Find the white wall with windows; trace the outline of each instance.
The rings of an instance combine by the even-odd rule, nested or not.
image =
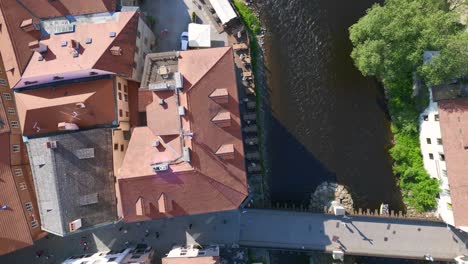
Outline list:
[[[424,167],[431,177],[439,180],[441,191],[439,195],[437,212],[444,221],[450,225],[454,225],[453,213],[452,209],[449,185],[447,175],[445,157],[443,149],[443,143],[440,126],[438,110],[438,104],[432,100],[432,94],[429,88],[430,98],[430,104],[420,116],[419,118],[420,124],[420,135],[419,135],[421,150],[423,158]]]

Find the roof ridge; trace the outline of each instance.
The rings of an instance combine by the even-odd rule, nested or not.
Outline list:
[[[226,50],[213,64],[203,75],[201,75],[199,79],[195,81],[189,89],[189,90],[193,88],[196,85],[210,72],[221,60],[221,59],[225,57],[229,50],[230,51],[233,49],[230,47],[220,47],[219,49],[227,48],[226,49]]]
[[[122,27],[121,27],[119,32],[118,33],[117,31],[115,36],[109,44],[103,51],[100,56],[91,67],[93,69],[94,69],[100,60],[106,55],[105,52],[110,49],[110,48],[113,44],[115,41],[120,35],[128,25],[128,23],[132,20],[134,16],[138,14],[139,13],[135,11],[132,11],[128,12],[119,12],[119,20],[120,20],[123,13],[133,13],[133,15],[129,16],[127,20]],[[119,23],[120,21],[116,22]]]
[[[202,176],[208,179],[208,183],[213,186],[213,182],[216,183],[217,186],[221,186],[224,188],[241,195],[246,197],[247,195],[243,193],[242,193],[235,189],[210,177],[202,173],[201,171],[197,170],[196,169],[197,174]],[[236,206],[238,206],[240,205],[235,203],[230,199],[233,197],[228,197],[216,187],[215,188],[216,190],[232,204]]]

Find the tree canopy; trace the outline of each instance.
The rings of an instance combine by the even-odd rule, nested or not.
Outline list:
[[[460,16],[449,9],[447,2],[442,0],[387,0],[383,6],[376,4],[368,10],[366,15],[350,28],[350,38],[354,47],[351,56],[359,70],[366,76],[376,76],[385,83],[398,81],[404,76],[408,76],[416,70],[428,84],[438,84],[468,72],[467,62],[468,58],[468,39],[463,31],[465,27],[458,22]],[[433,63],[423,66],[422,54],[427,50],[441,51],[441,55]]]

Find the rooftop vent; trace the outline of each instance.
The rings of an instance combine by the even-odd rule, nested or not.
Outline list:
[[[55,76],[54,75],[53,80],[62,80],[65,78],[60,76],[59,76]]]
[[[160,141],[159,140],[155,140],[154,142],[153,140],[152,146],[154,147],[158,147],[160,145]]]
[[[92,71],[89,73],[89,75],[94,76],[94,75],[98,75],[98,72]]]
[[[161,98],[160,100],[159,98],[159,105],[164,105],[165,104],[165,100]]]
[[[164,78],[168,78],[168,74],[170,73],[169,67],[168,69],[167,67],[163,65],[164,66],[159,67],[158,70],[159,75],[160,75]]]
[[[113,46],[110,50],[111,54],[115,56],[119,56],[122,55],[122,49],[118,46]]]
[[[44,59],[44,57],[43,56],[39,56],[38,59],[38,61],[43,61]]]
[[[182,158],[184,162],[186,162],[190,163],[191,159],[190,154],[190,149],[187,147],[183,147],[183,156]]]
[[[57,147],[57,141],[49,141],[47,142],[46,143],[46,148],[49,149],[56,149]]]
[[[185,110],[184,106],[179,106],[178,108],[178,112],[179,116],[184,116],[185,114]]]
[[[76,50],[74,50],[73,53],[73,58],[77,58],[79,56],[79,52]]]
[[[86,38],[85,43],[87,44],[91,44],[92,42],[92,38]]]
[[[80,103],[76,103],[75,106],[77,108],[82,109],[86,108],[86,105],[82,102],[78,102]]]
[[[152,165],[153,171],[156,172],[160,172],[167,171],[169,169],[169,165],[166,161],[165,163],[160,163]]]
[[[183,77],[181,73],[180,72],[176,72],[174,73],[175,87],[177,89],[182,89],[183,87]]]
[[[160,91],[169,90],[170,88],[170,84],[166,83],[150,83],[148,88],[150,89],[148,90],[155,91]]]
[[[38,81],[25,81],[24,84],[26,85],[30,85],[38,83]]]
[[[116,36],[116,32],[110,32],[109,35],[109,37],[114,38]]]
[[[81,219],[78,219],[74,221],[69,223],[69,228],[70,232],[73,232],[80,228],[81,228],[82,224]]]
[[[61,43],[61,47],[66,47],[68,44],[68,42],[66,41],[62,41]]]

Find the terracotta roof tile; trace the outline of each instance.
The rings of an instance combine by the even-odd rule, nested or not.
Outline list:
[[[48,46],[48,50],[45,54],[34,53],[22,77],[27,78],[38,76],[47,75],[52,72],[56,74],[94,68],[120,74],[131,77],[133,69],[134,55],[137,27],[139,14],[135,12],[121,12],[114,14],[118,19],[103,23],[79,24],[74,27],[76,32],[56,35],[52,35],[47,39],[41,40],[40,43]],[[72,40],[80,43],[79,54],[77,58],[72,55],[74,50],[71,46]],[[122,56],[115,56],[111,54],[110,47],[119,45],[122,50]],[[92,44],[85,44],[86,39],[92,37]],[[109,36],[109,32],[116,32],[116,37],[113,38]],[[41,61],[38,59],[40,56],[45,58]],[[67,42],[65,47],[61,44]]]
[[[182,52],[179,61],[179,68],[184,77],[190,76],[180,94],[180,104],[187,108],[187,114],[181,119],[184,133],[193,132],[193,137],[186,137],[181,141],[178,130],[172,138],[162,140],[169,143],[170,147],[155,148],[152,143],[159,138],[153,132],[158,130],[143,127],[134,129],[118,180],[120,191],[119,203],[122,207],[120,211],[126,221],[137,221],[153,218],[219,211],[237,208],[247,195],[247,188],[239,114],[237,89],[232,48],[219,48],[215,49]],[[152,122],[164,122],[169,118],[178,122],[177,109],[168,114],[161,110],[150,109],[152,104],[159,106],[159,97],[153,97],[153,101],[147,108],[148,126]],[[208,97],[213,91],[213,87],[224,87],[231,97],[228,103],[222,106]],[[231,118],[232,126],[222,128],[210,121],[218,112],[225,113]],[[172,200],[173,209],[165,213],[158,211],[158,200],[163,192]],[[234,150],[233,159],[227,160],[215,155],[221,145],[231,145]],[[150,164],[165,161],[172,158],[174,162],[169,165],[170,170],[155,173]],[[136,216],[136,202],[141,196],[147,204],[145,208],[153,208],[144,216]],[[180,156],[181,142],[190,148],[190,164],[183,161]],[[169,101],[167,109],[172,109]]]
[[[179,135],[179,121],[178,106],[174,95],[174,91],[161,91],[159,92],[152,92],[153,99],[151,103],[146,107],[148,127],[152,130],[154,134],[162,136],[167,135]],[[164,102],[161,105],[161,100]]]
[[[149,90],[143,89],[139,89],[138,94],[138,111],[141,112],[146,112],[146,107],[153,102],[153,92]]]
[[[29,227],[29,223],[24,215],[23,206],[20,200],[13,177],[10,165],[10,155],[9,148],[3,146],[9,146],[10,142],[8,133],[0,134],[0,158],[0,197],[1,205],[8,205],[8,210],[0,210],[0,255],[1,255],[32,245],[33,243]]]
[[[9,132],[10,130],[9,122],[3,101],[4,99],[2,95],[0,95],[1,96],[0,99],[0,134],[2,133]]]
[[[82,0],[78,1],[74,0],[60,0],[56,1],[44,0],[20,0],[31,12],[33,14],[38,17],[43,18],[59,17],[61,16],[72,15],[89,14],[103,12],[111,12],[116,10],[116,0]]]
[[[89,127],[97,125],[110,124],[116,119],[115,112],[115,105],[114,84],[113,79],[105,79],[88,82],[84,82],[55,87],[26,91],[15,94],[20,122],[23,134],[29,136],[43,134],[58,131],[58,123],[63,122],[74,123],[81,127]]]
[[[447,168],[447,175],[449,180],[451,197],[455,226],[459,227],[461,226],[468,227],[468,176],[467,178],[468,167],[468,98],[463,99],[445,100],[439,102],[439,107],[440,123],[444,150]]]

